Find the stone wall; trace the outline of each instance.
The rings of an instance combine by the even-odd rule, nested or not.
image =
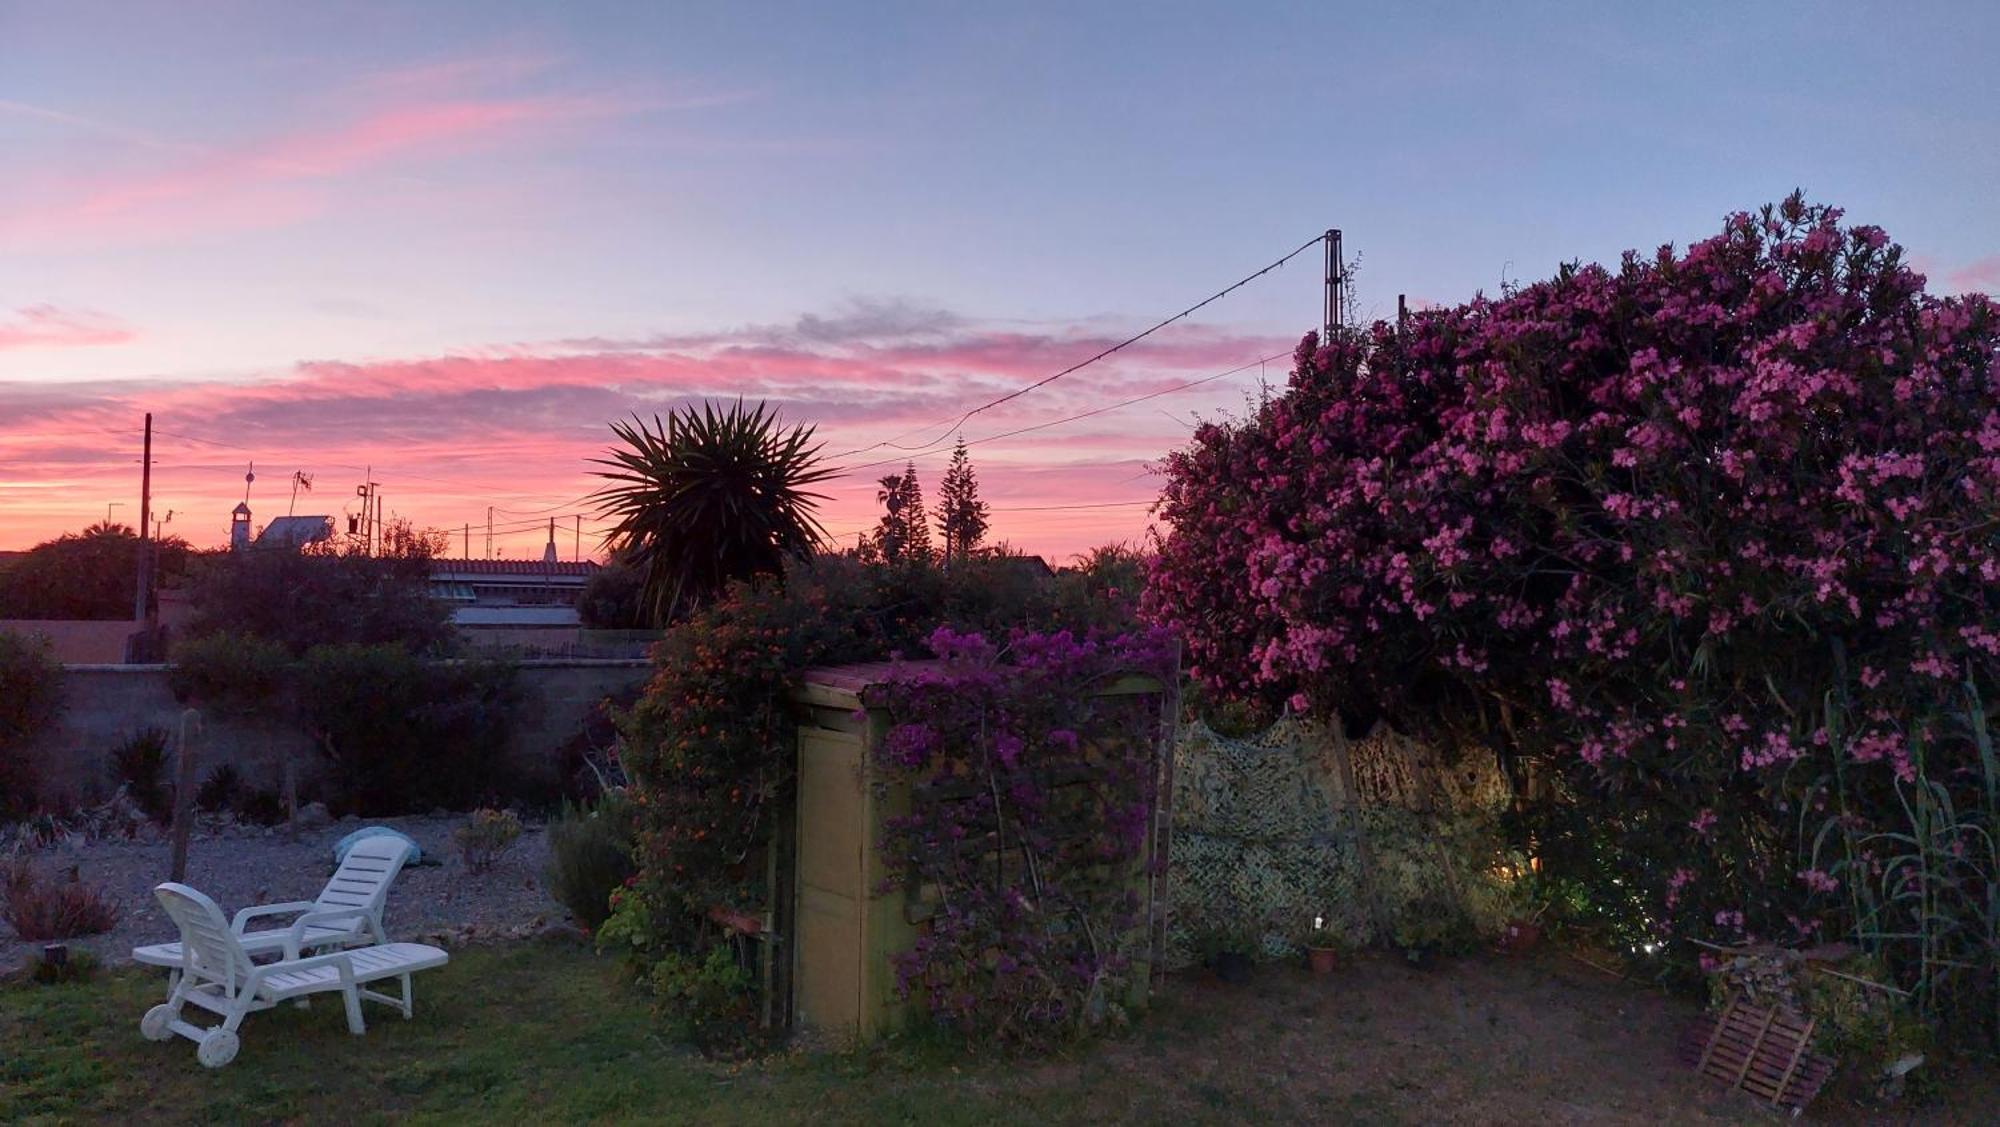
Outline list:
[[[68,665],[63,678],[64,709],[55,726],[38,738],[34,747],[44,802],[68,798],[87,801],[107,795],[112,785],[106,766],[112,750],[131,735],[151,726],[176,732],[183,710],[169,691],[166,665]],[[557,748],[578,730],[592,707],[604,697],[644,682],[649,663],[635,660],[543,659],[520,662],[519,681],[523,698],[506,755],[529,770],[547,769]],[[277,788],[283,756],[298,755],[304,782],[319,765],[305,736],[290,724],[208,718],[195,744],[199,755],[197,773],[204,776],[220,763],[232,763],[251,786]]]

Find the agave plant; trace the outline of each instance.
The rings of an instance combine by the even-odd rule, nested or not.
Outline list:
[[[678,613],[715,595],[733,580],[781,572],[787,559],[808,556],[823,542],[824,532],[812,510],[824,496],[805,488],[839,472],[821,465],[811,426],[781,427],[776,414],[760,401],[753,409],[740,401],[719,412],[712,403],[670,412],[665,420],[614,422],[611,429],[624,445],[593,461],[609,468],[597,473],[611,482],[595,496],[604,514],[618,518],[607,539],[611,549],[642,574],[641,609],[654,624],[664,625]]]

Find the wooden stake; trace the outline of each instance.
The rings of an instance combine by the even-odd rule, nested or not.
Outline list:
[[[190,727],[196,734],[201,731],[201,713],[190,707],[181,716],[172,826],[172,844],[169,880],[182,883],[185,879],[188,848],[194,805],[195,776],[194,765],[194,751],[190,738]]]

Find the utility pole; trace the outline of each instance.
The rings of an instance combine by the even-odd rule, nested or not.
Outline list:
[[[351,527],[350,534],[358,527],[358,534],[363,537],[364,555],[374,555],[374,531],[376,508],[376,484],[372,480],[372,467],[364,467],[364,484],[356,488],[356,494],[362,502],[358,526]]]
[[[573,550],[573,562],[580,562],[580,554],[581,514],[575,514],[575,536]]]
[[[493,523],[494,507],[489,505],[486,524],[486,558],[491,561],[494,552],[493,537]]]
[[[1406,294],[1398,294],[1398,308],[1397,323],[1399,331],[1403,328],[1407,320],[1408,312],[1406,298]]]
[[[142,479],[139,528],[139,549],[137,567],[134,621],[149,621],[151,572],[150,503],[150,475],[152,432],[152,414],[148,411],[144,417],[144,433],[142,463]]]
[[[470,561],[469,540],[470,527],[469,522],[464,525],[463,534],[463,558]]]
[[[1324,329],[1322,343],[1330,341],[1336,328],[1341,325],[1342,315],[1344,272],[1341,247],[1343,233],[1338,229],[1328,229],[1323,238],[1326,253]]]

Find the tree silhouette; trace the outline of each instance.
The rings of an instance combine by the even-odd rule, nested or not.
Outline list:
[[[605,511],[618,519],[607,540],[612,550],[643,575],[642,610],[655,625],[665,625],[681,612],[721,592],[730,581],[765,574],[782,574],[786,559],[807,557],[822,543],[824,533],[812,510],[823,496],[805,489],[837,472],[821,465],[810,425],[782,429],[775,413],[762,402],[749,409],[740,401],[721,411],[708,404],[670,413],[665,421],[614,423],[611,428],[625,446],[596,461],[610,468],[597,474],[614,482],[596,495]]]
[[[938,518],[945,542],[945,553],[948,560],[963,560],[978,549],[989,527],[989,506],[979,498],[977,480],[962,437],[955,446],[951,461],[940,485]]]
[[[918,563],[929,564],[935,557],[930,536],[929,522],[913,461],[902,474],[892,474],[881,478],[878,499],[885,511],[875,531],[872,547],[883,561],[893,564]]]

